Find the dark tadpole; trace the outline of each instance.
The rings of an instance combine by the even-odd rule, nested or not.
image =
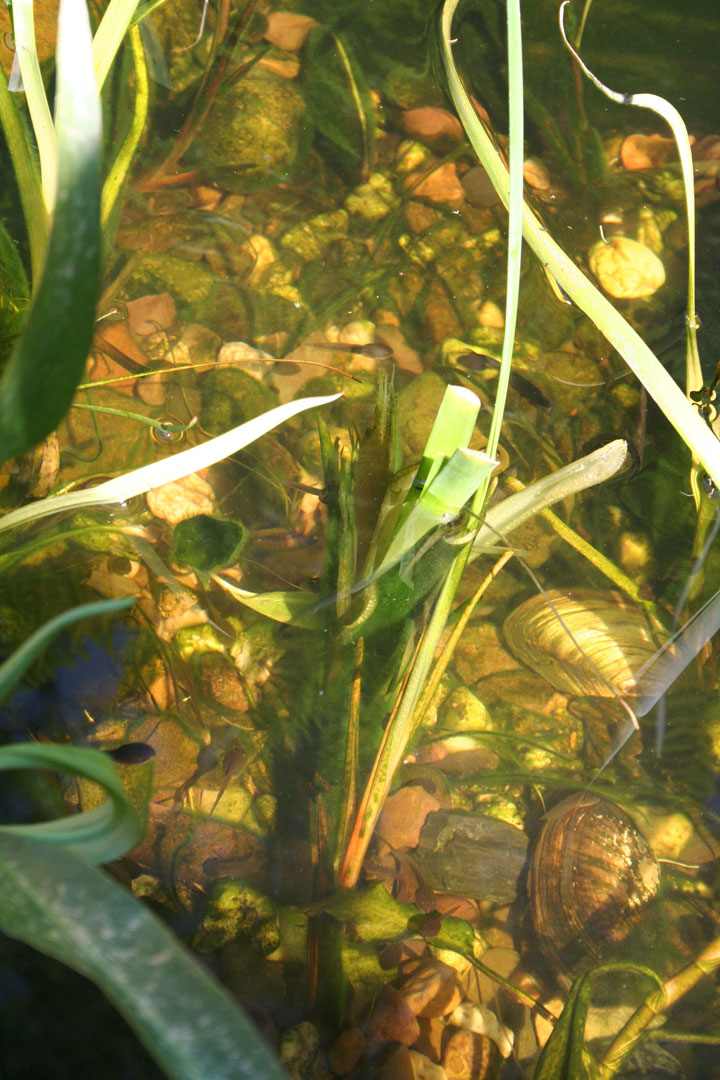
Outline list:
[[[516,371],[511,370],[509,382],[513,389],[535,407],[547,410],[552,409],[552,403],[540,390],[537,386]],[[468,352],[457,357],[455,363],[461,369],[469,372],[490,370],[499,372],[500,364],[495,358],[482,353]]]
[[[372,359],[380,361],[388,360],[393,357],[393,350],[384,343],[374,342],[362,345],[346,343],[308,343],[313,348],[321,349],[338,352],[342,352],[365,356]]]
[[[142,742],[130,742],[113,749],[106,750],[105,752],[112,760],[118,764],[127,766],[143,764],[155,756],[155,750],[149,744]]]

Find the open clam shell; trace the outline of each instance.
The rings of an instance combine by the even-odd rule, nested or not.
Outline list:
[[[508,616],[503,626],[503,634],[507,645],[514,655],[560,691],[583,696],[611,697],[617,694],[631,696],[653,691],[653,681],[660,678],[659,671],[654,677],[652,667],[643,673],[640,686],[635,676],[656,654],[668,637],[661,624],[617,593],[588,590],[553,590],[544,595],[538,595],[523,603]]]

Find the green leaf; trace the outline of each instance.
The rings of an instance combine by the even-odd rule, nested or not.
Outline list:
[[[363,890],[349,889],[339,889],[329,897],[319,902],[309,909],[309,915],[324,912],[331,915],[340,922],[352,924],[356,936],[362,941],[368,942],[392,940],[407,932],[408,922],[418,912],[414,905],[398,902],[392,898],[381,883]]]
[[[106,8],[92,44],[92,51],[98,88],[102,88],[110,68],[124,37],[132,22],[139,0],[111,0]]]
[[[296,627],[321,629],[323,624],[319,614],[316,617],[317,600],[306,593],[298,590],[289,590],[257,593],[241,589],[218,575],[213,574],[212,579],[243,605],[258,613],[281,623],[291,623]]]
[[[0,747],[0,771],[28,768],[59,771],[82,776],[102,786],[109,797],[94,809],[46,822],[24,825],[0,825],[0,840],[9,835],[38,840],[72,850],[76,855],[89,863],[109,862],[130,850],[139,841],[140,829],[137,817],[110,758],[99,750],[42,743]]]
[[[42,191],[37,153],[29,127],[15,100],[17,96],[9,92],[6,75],[0,69],[0,122],[11,159],[20,196],[28,235],[33,280],[38,281],[44,261],[49,230],[49,222]]]
[[[277,407],[215,438],[91,488],[46,498],[10,512],[0,519],[0,531],[63,511],[124,501],[158,486],[175,481],[199,469],[206,468],[243,448],[284,421],[308,409],[337,400],[341,394],[331,396],[302,398]]]
[[[592,1072],[588,1065],[584,1048],[584,1034],[592,987],[589,975],[583,975],[575,981],[564,1009],[551,1035],[542,1052],[534,1073],[534,1080],[592,1080]]]
[[[230,996],[178,943],[171,932],[131,894],[107,876],[66,850],[24,837],[0,833],[0,925],[4,932],[51,956],[93,980],[126,1019],[161,1068],[174,1080],[287,1080],[268,1047]]]
[[[242,525],[203,514],[199,514],[177,524],[174,529],[172,544],[174,558],[201,572],[207,572],[219,566],[224,566],[235,561],[247,538],[247,531]]]
[[[84,0],[61,0],[58,24],[56,123],[58,152],[57,195],[45,269],[26,325],[0,382],[0,462],[43,440],[65,415],[81,377],[92,338],[100,269],[100,186],[101,114],[92,62],[90,28]]]
[[[375,127],[373,104],[365,78],[346,41],[328,29],[320,27],[311,31],[306,41],[304,65],[306,98],[310,115],[327,153],[340,173],[350,181],[368,176],[374,159]],[[327,108],[332,100],[333,108]]]
[[[4,225],[0,221],[0,372],[11,350],[12,344],[19,332],[29,303],[30,289],[26,274],[16,246]]]
[[[24,673],[34,661],[46,648],[54,636],[61,630],[82,618],[118,612],[132,606],[134,598],[126,598],[101,601],[76,606],[62,613],[41,626],[0,666],[0,702],[6,699]]]

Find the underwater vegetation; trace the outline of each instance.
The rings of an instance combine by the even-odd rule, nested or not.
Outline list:
[[[719,140],[695,104],[682,119],[647,38],[647,68],[619,68],[603,38],[621,17],[605,3],[539,4],[521,15],[519,2],[359,5],[61,0],[59,14],[16,1],[8,12],[0,117],[7,152],[0,201],[0,807],[0,914],[12,1001],[0,1063],[11,1076],[46,1029],[35,1072],[79,1075],[97,1055],[94,1038],[67,1045],[68,1013],[83,1027],[94,983],[110,1004],[91,1021],[107,1034],[107,1076],[501,1078],[709,1077],[717,1068],[718,632],[718,374],[713,363]],[[699,9],[680,28],[698,39],[716,25]],[[64,1012],[53,1017],[53,988],[60,986]]]

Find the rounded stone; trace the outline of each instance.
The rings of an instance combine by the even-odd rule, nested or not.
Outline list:
[[[639,299],[651,296],[666,282],[665,269],[660,259],[646,246],[626,237],[614,237],[607,242],[600,241],[591,248],[588,258],[590,268],[605,292],[617,299]]]

